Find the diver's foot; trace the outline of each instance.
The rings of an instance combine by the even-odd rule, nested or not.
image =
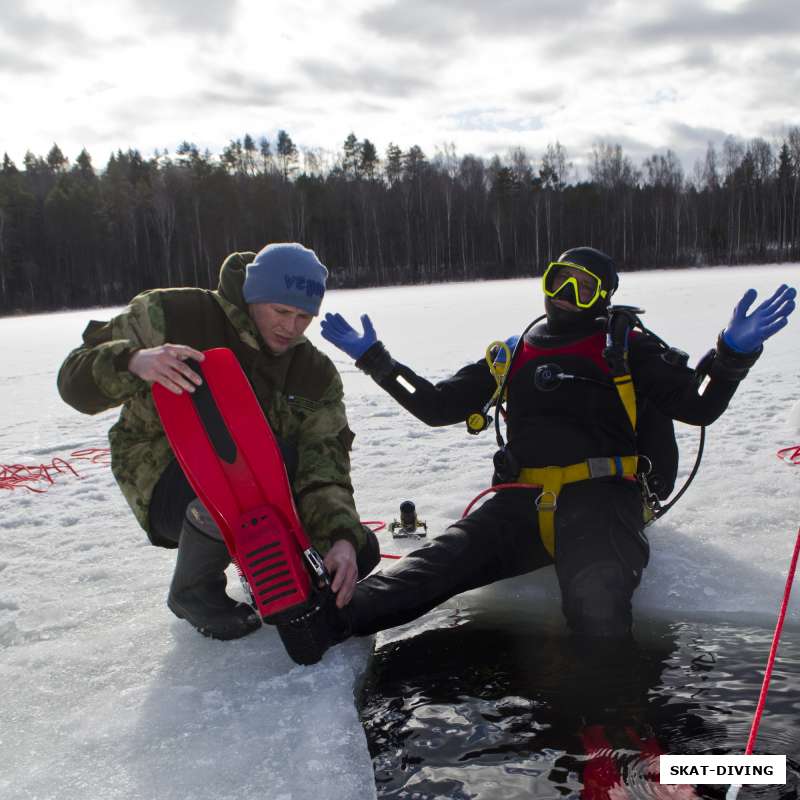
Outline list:
[[[287,652],[295,663],[303,665],[311,665],[320,661],[326,651],[332,646],[348,638],[351,634],[346,612],[337,608],[334,595],[328,590],[314,596],[303,610],[293,616],[281,619],[276,625],[278,632]]]

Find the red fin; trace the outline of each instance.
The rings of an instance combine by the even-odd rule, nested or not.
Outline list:
[[[247,579],[261,616],[274,615],[306,601],[310,593],[310,578],[301,553],[311,545],[298,518],[280,449],[247,378],[232,351],[224,347],[205,351],[205,359],[199,366],[204,382],[194,393],[175,394],[157,384],[153,386],[154,401],[172,448],[191,485],[220,528],[229,550]]]

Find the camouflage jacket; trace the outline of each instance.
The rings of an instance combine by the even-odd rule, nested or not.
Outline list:
[[[353,501],[349,455],[353,437],[346,418],[341,380],[331,360],[304,338],[286,352],[276,356],[268,350],[247,311],[242,292],[246,265],[255,257],[253,253],[233,253],[223,262],[217,291],[191,288],[150,290],[135,297],[124,312],[107,322],[91,321],[83,333],[83,344],[68,355],[58,374],[58,388],[63,400],[78,410],[91,415],[122,404],[120,418],[109,431],[113,474],[141,526],[149,533],[149,507],[155,485],[173,456],[153,402],[149,385],[126,370],[133,352],[167,343],[188,345],[200,350],[227,346],[235,352],[276,435],[297,449],[298,463],[292,484],[300,518],[313,543],[324,554],[336,539],[349,539],[359,550],[365,539]]]

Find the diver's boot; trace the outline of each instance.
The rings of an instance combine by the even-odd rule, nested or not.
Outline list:
[[[345,640],[355,633],[353,625],[354,612],[360,593],[358,583],[350,604],[342,609],[337,608],[335,595],[327,588],[315,592],[300,609],[293,609],[265,621],[276,626],[281,639],[291,659],[300,665],[310,665],[318,662],[330,647]],[[380,562],[380,545],[374,532],[365,526],[365,543],[357,554],[358,576],[360,580],[370,573]]]
[[[249,605],[235,601],[225,591],[227,581],[225,570],[232,560],[218,530],[199,501],[194,501],[189,505],[180,535],[177,560],[166,604],[176,616],[187,621],[205,636],[216,639],[225,640],[237,639],[255,631],[261,626],[260,617]]]
[[[303,665],[316,664],[330,647],[350,637],[352,631],[347,607],[341,610],[336,607],[335,595],[327,588],[312,595],[302,609],[293,609],[278,618],[268,620],[275,623],[286,651],[295,663]]]

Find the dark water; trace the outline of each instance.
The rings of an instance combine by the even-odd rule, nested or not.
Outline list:
[[[658,754],[741,754],[746,744],[773,630],[753,625],[690,622],[648,623],[634,645],[607,649],[583,648],[568,639],[561,628],[455,614],[448,625],[384,645],[376,653],[372,672],[364,690],[362,712],[380,798],[477,800],[531,798],[582,798],[586,800],[657,798],[724,798],[728,786],[674,787],[658,784]],[[780,786],[744,786],[739,800],[800,798],[800,647],[796,630],[784,631],[755,753],[787,755],[787,784]]]

